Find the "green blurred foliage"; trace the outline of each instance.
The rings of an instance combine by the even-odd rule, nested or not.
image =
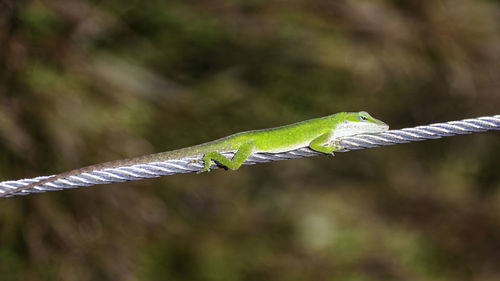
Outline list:
[[[373,1],[323,0],[264,1],[260,0],[154,1],[5,0],[0,5],[0,172],[3,180],[51,174],[99,162],[169,150],[212,140],[239,131],[282,125],[340,111],[366,110],[396,128],[500,113],[500,7],[497,1],[477,0]],[[491,132],[342,154],[241,167],[237,172],[214,171],[204,175],[177,175],[169,177],[5,199],[0,204],[0,280],[476,280],[498,280],[500,273],[500,212],[499,133]]]

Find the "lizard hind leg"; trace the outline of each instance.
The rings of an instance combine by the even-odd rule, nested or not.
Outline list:
[[[198,173],[210,171],[210,167],[212,163],[212,160],[223,166],[227,171],[227,169],[236,170],[241,166],[250,155],[254,149],[254,145],[250,142],[241,145],[236,152],[232,159],[229,159],[220,153],[218,152],[209,152],[204,155],[202,159],[204,162],[204,166],[203,170],[199,171]]]

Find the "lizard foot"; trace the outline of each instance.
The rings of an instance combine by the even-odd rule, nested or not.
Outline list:
[[[209,172],[210,170],[210,166],[209,164],[207,168],[207,165],[204,165],[206,166],[202,169],[198,171],[196,171],[196,174],[199,174],[205,172]],[[194,164],[205,160],[201,158],[202,159],[194,159],[189,161],[188,164],[188,165],[190,164]]]
[[[344,149],[344,147],[340,145],[340,144],[342,140],[343,139],[339,139],[335,140],[332,144],[333,150],[331,153],[332,156],[334,156],[334,152],[337,151]]]

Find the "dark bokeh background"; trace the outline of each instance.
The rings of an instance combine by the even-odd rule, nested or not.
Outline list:
[[[171,1],[80,1],[72,0],[20,1],[8,0],[0,2],[0,180],[48,175],[91,164],[189,146],[240,131],[281,125],[342,111],[366,110],[396,128],[500,113],[500,6],[497,1],[462,0],[388,1],[249,0]],[[500,280],[500,134],[492,132],[348,153],[241,167],[237,172],[216,171],[200,175],[190,174],[0,200],[0,280],[445,280]]]

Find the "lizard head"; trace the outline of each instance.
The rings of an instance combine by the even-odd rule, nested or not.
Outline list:
[[[340,124],[341,128],[348,131],[347,135],[366,134],[383,132],[388,130],[389,126],[385,123],[379,120],[372,117],[371,115],[364,111],[358,112],[350,112],[346,113],[345,121]]]

